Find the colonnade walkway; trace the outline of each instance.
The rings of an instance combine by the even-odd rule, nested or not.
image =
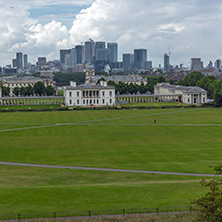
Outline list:
[[[162,95],[146,94],[142,94],[140,95],[116,95],[116,101],[117,103],[121,102],[134,103],[145,103],[166,102],[181,102],[182,98],[182,95],[180,94],[174,94]]]
[[[35,96],[31,97],[1,97],[0,100],[0,104],[3,105],[51,105],[56,104],[54,105],[59,105],[64,103],[64,97],[62,96]]]

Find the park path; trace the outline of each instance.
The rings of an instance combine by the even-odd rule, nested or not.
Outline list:
[[[135,170],[117,169],[102,168],[84,167],[65,166],[46,165],[38,164],[17,163],[10,162],[0,162],[0,165],[19,166],[33,167],[48,168],[63,169],[82,170],[97,171],[116,172],[134,173],[149,174],[169,175],[185,176],[202,177],[214,177],[217,175],[211,174],[206,174],[188,173],[169,172],[155,171],[151,171]],[[217,177],[219,177],[218,174]]]

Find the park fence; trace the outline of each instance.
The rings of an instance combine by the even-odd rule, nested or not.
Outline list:
[[[196,211],[197,209],[191,206],[186,206],[184,207],[166,207],[148,208],[128,209],[126,208],[114,210],[96,210],[80,211],[60,212],[43,213],[37,214],[22,214],[22,213],[11,215],[0,215],[0,220],[14,220],[18,221],[27,219],[48,218],[71,218],[86,217],[107,216],[121,216],[139,214],[149,214],[156,213],[154,214],[165,213],[179,213],[183,212],[186,213],[191,212],[189,213]]]

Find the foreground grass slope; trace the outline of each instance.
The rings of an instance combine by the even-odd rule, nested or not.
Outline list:
[[[27,163],[111,168],[199,173],[213,173],[208,169],[209,165],[216,164],[221,161],[222,126],[217,124],[222,124],[221,109],[159,109],[157,110],[124,110],[86,111],[26,113],[1,113],[0,124],[0,161]],[[100,210],[130,208],[143,208],[181,206],[189,204],[190,199],[200,196],[206,190],[200,189],[198,182],[201,178],[174,176],[150,175],[127,173],[87,171],[60,169],[49,169],[9,166],[0,165],[0,214],[19,213],[31,213],[96,209]],[[158,121],[154,125],[154,119]]]

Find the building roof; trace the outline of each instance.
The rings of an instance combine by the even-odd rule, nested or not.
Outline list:
[[[113,86],[108,85],[106,86],[102,86],[98,84],[98,85],[87,84],[84,84],[80,85],[75,86],[77,87],[70,86],[66,86],[66,89],[71,89],[75,90],[84,89],[115,89],[115,87]]]
[[[157,86],[165,88],[170,89],[180,90],[184,92],[207,92],[207,91],[197,86],[187,86],[175,85],[171,85],[168,83],[159,83]]]

